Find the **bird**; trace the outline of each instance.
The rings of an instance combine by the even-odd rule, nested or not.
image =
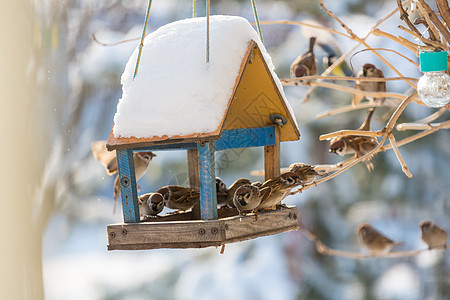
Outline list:
[[[265,209],[273,209],[287,196],[291,189],[299,185],[304,184],[300,177],[296,174],[292,172],[286,172],[277,177],[268,180],[263,183],[260,187],[261,198],[261,202],[257,208],[258,210]]]
[[[320,172],[316,171],[315,167],[304,163],[294,163],[289,166],[288,171],[288,172],[292,172],[298,175],[301,179],[303,183],[303,185],[309,184],[314,182],[316,176],[320,175],[323,176],[327,174],[324,172]]]
[[[221,178],[217,177],[216,178],[216,187],[217,205],[218,207],[227,205],[227,198],[228,194],[226,185]]]
[[[171,209],[175,209],[183,211],[186,211],[192,208],[196,202],[200,201],[200,195],[199,191],[185,187],[177,185],[169,185],[159,188],[155,193],[159,193],[163,196],[164,202],[164,206]]]
[[[108,151],[106,147],[107,141],[103,140],[99,140],[92,143],[91,148],[92,153],[95,158],[100,161],[105,168],[107,174],[111,176],[118,173],[118,165],[117,160],[116,151]],[[136,181],[140,179],[145,173],[151,160],[156,156],[153,152],[149,151],[145,152],[133,152],[133,160],[134,164]],[[114,198],[114,203],[113,214],[116,212],[117,201],[120,194],[120,185],[119,176],[116,176],[114,183],[114,188],[113,192]]]
[[[312,36],[314,37],[310,37],[310,42],[308,51],[298,56],[290,66],[290,74],[292,78],[305,76],[316,75],[317,73],[317,61],[314,52],[314,46],[316,41],[316,37]]]
[[[158,193],[147,193],[138,197],[140,216],[142,217],[151,216],[155,216],[157,215],[163,210],[164,206],[164,199],[162,194]]]
[[[386,92],[386,81],[355,81],[355,89],[363,91],[372,92]],[[357,78],[384,78],[383,72],[372,64],[367,63],[362,66],[360,70],[357,74]],[[352,100],[352,105],[357,106],[365,96],[354,94]],[[383,104],[386,98],[377,98],[366,96],[367,99],[372,102],[378,102]]]
[[[442,248],[444,249],[448,246],[446,246],[448,238],[448,232],[435,224],[431,221],[427,220],[428,221],[423,221],[419,224],[421,232],[421,239],[428,245],[429,249]]]
[[[341,55],[341,53],[337,46],[332,47],[330,44],[324,43],[319,42],[318,45],[319,46],[327,53],[327,56],[323,57],[322,61],[324,69],[326,69],[332,65]],[[331,71],[331,74],[335,76],[353,76],[352,70],[346,62],[344,59],[342,62]]]
[[[369,250],[371,254],[377,255],[381,255],[390,252],[393,247],[403,243],[397,243],[383,235],[369,224],[365,223],[361,223],[357,228],[356,234],[357,234],[362,245]]]
[[[236,191],[240,186],[245,185],[250,185],[251,183],[252,182],[248,179],[244,178],[240,178],[233,182],[229,187],[227,191],[227,200],[226,202],[228,206],[233,208],[235,207],[233,201],[234,195]]]
[[[257,208],[261,201],[261,196],[260,191],[258,187],[254,185],[243,185],[237,188],[233,198],[233,202],[235,207],[236,207],[240,214],[249,213],[255,211],[255,213]]]
[[[375,137],[364,136],[354,135],[350,135],[346,136],[341,136],[335,137],[330,140],[329,151],[330,153],[334,153],[343,156],[347,154],[353,154],[354,152],[356,158],[362,157],[377,147],[378,143]],[[367,113],[366,119],[363,123],[358,129],[359,130],[370,131],[370,125],[371,119],[375,110],[374,108],[370,108]],[[363,161],[366,165],[370,172],[374,167],[371,161],[372,156]]]

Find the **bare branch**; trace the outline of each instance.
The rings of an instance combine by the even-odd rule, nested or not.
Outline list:
[[[396,155],[396,156],[402,167],[402,171],[410,178],[412,178],[412,175],[402,157],[397,147],[395,138],[393,134],[391,133],[389,133],[388,137],[392,147]]]

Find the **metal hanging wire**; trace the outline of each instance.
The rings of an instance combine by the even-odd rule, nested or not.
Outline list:
[[[148,22],[149,16],[152,0],[149,0],[147,9],[145,21],[144,25],[141,39],[139,47],[138,57],[136,63],[133,79],[136,77],[138,70],[139,64],[143,46],[143,42],[146,34],[146,30]]]
[[[257,27],[257,31],[259,35],[261,43],[265,44],[264,43],[262,33],[261,31],[259,19],[256,6],[255,0],[251,0],[254,16]]]
[[[197,17],[196,6],[196,0],[193,0],[192,4],[193,16],[192,14],[193,18],[195,18]]]

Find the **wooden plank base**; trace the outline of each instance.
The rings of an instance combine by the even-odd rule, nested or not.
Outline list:
[[[226,244],[284,232],[298,229],[298,212],[296,207],[283,207],[276,210],[258,212],[258,217],[256,221],[255,215],[222,217],[217,220],[195,220],[173,221],[161,221],[164,217],[159,218],[152,222],[134,223],[124,223],[109,225],[107,226],[108,236],[108,250],[137,250],[167,248],[201,248]],[[228,213],[233,212],[230,209]]]

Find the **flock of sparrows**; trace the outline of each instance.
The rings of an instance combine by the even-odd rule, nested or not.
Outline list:
[[[216,177],[216,189],[217,203],[218,207],[229,207],[236,208],[240,214],[244,214],[264,209],[272,209],[276,208],[292,189],[298,186],[308,184],[314,181],[315,177],[319,175],[323,176],[325,173],[316,171],[314,167],[307,164],[299,163],[294,163],[289,167],[288,172],[284,173],[277,177],[268,180],[264,182],[251,182],[249,179],[243,178],[238,179],[227,188],[226,184],[220,178]],[[198,190],[176,185],[170,185],[159,188],[155,193],[147,193],[138,197],[140,213],[141,217],[150,216],[156,216],[162,211],[164,207],[181,211],[186,211],[192,209],[196,203],[200,201],[200,194]],[[99,141],[92,143],[91,149],[94,157],[100,161],[109,175],[115,175],[118,171],[118,165],[115,151],[109,153],[106,149],[106,141]],[[144,175],[150,162],[155,155],[151,152],[134,152],[133,159],[137,180]],[[119,181],[117,176],[114,183],[114,200],[115,198],[114,211],[120,192],[120,188]]]
[[[362,245],[369,250],[372,255],[382,255],[390,252],[394,246],[403,244],[402,242],[398,243],[385,236],[366,222],[358,226],[356,233]],[[428,221],[423,221],[419,224],[420,230],[420,236],[423,242],[427,244],[429,249],[446,249],[447,247],[448,234],[446,230],[442,229],[431,221],[427,220]]]
[[[329,147],[329,152],[343,156],[347,154],[355,154],[356,158],[363,156],[375,148],[378,144],[376,138],[364,136],[350,135],[352,136],[342,136],[331,139]],[[317,60],[314,53],[314,46],[316,41],[316,37],[311,37],[308,50],[297,57],[291,65],[290,69],[290,73],[293,78],[313,75],[317,75]],[[386,81],[361,81],[357,80],[355,83],[355,89],[368,92],[386,92]],[[358,78],[384,78],[383,72],[374,65],[370,63],[364,63],[356,76]],[[335,54],[331,47],[325,44],[318,44],[322,49],[329,54],[324,63],[324,67],[330,66],[335,59]],[[371,108],[368,112],[367,117],[365,121],[358,130],[370,131],[370,122],[375,109]],[[355,107],[363,100],[364,96],[355,94],[352,99],[352,103]],[[384,104],[385,98],[380,98],[365,96],[370,102]],[[364,162],[369,170],[373,169],[373,165],[368,157]]]

